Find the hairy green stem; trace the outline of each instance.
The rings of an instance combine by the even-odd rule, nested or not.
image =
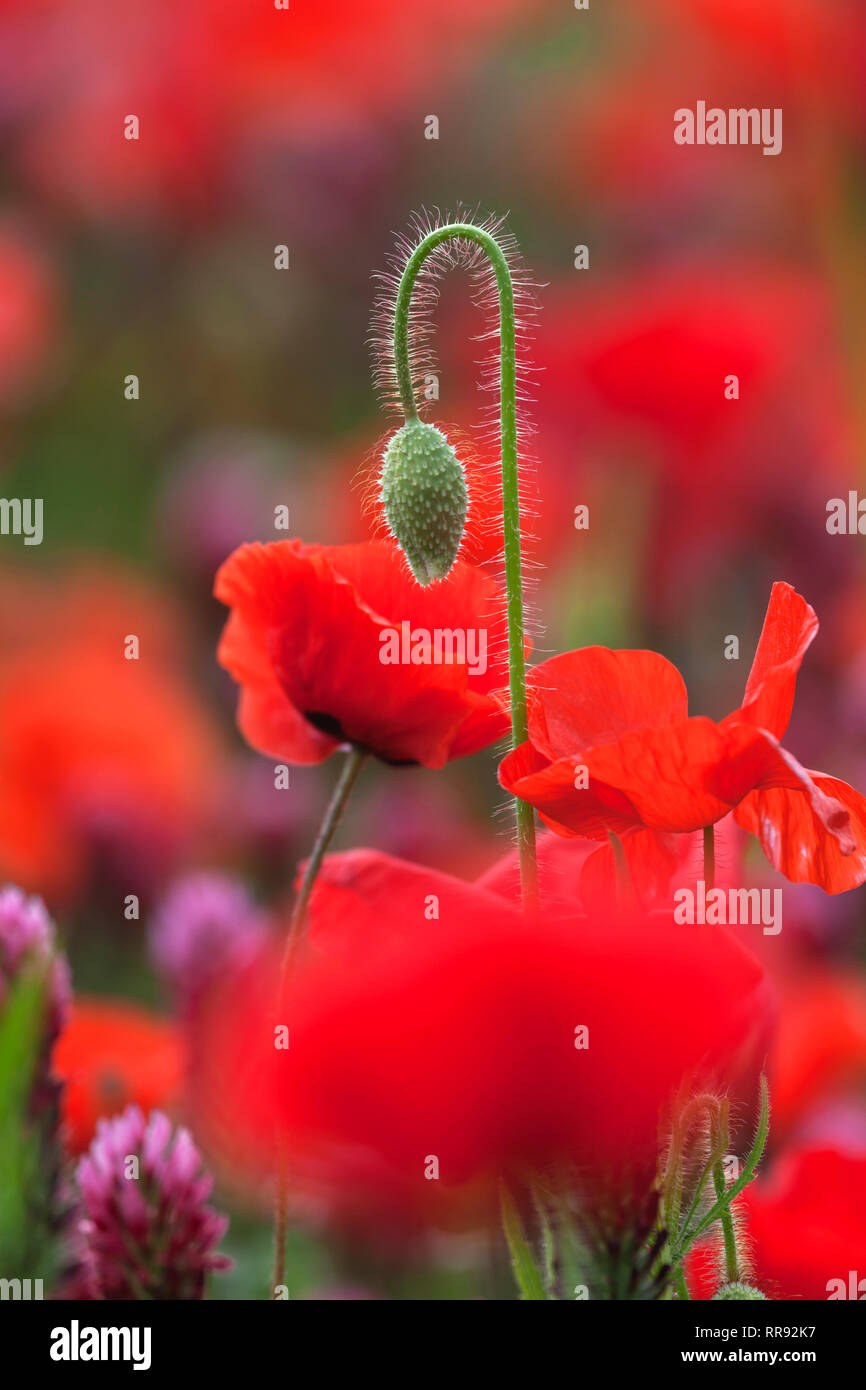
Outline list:
[[[723,1155],[729,1144],[729,1106],[726,1098],[721,1104],[718,1115],[711,1129],[711,1150],[717,1154],[712,1171],[714,1189],[717,1200],[725,1199],[727,1192],[727,1184],[724,1171]],[[730,1205],[725,1204],[720,1215],[720,1223],[722,1228],[725,1257],[726,1282],[737,1282],[740,1278],[740,1262],[733,1216]]]
[[[739,1177],[727,1188],[723,1197],[718,1199],[693,1228],[687,1226],[681,1239],[679,1249],[680,1255],[684,1254],[698,1237],[716,1220],[720,1217],[724,1208],[731,1207],[734,1201],[751,1180],[765,1149],[769,1131],[770,1114],[769,1091],[766,1076],[762,1074],[760,1081],[760,1109],[758,1123],[754,1142]]]
[[[721,1211],[720,1218],[723,1234],[726,1276],[726,1282],[737,1282],[740,1278],[739,1258],[733,1217],[730,1207],[726,1204]],[[717,1199],[723,1199],[726,1195],[727,1189],[722,1160],[718,1159],[713,1168],[713,1181]]]
[[[480,227],[460,222],[439,226],[424,237],[406,262],[397,293],[394,316],[394,361],[400,401],[407,420],[417,419],[408,346],[411,299],[416,279],[427,256],[445,241],[456,239],[472,241],[481,247],[492,264],[498,288],[500,321],[500,429],[504,538],[504,554],[509,650],[509,685],[513,748],[527,741],[528,735],[526,684],[525,633],[523,605],[516,402],[516,335],[514,289],[507,259],[495,237]],[[517,835],[523,902],[527,908],[536,908],[538,899],[538,880],[533,807],[515,797]]]
[[[545,1288],[548,1298],[557,1299],[558,1267],[558,1255],[556,1234],[544,1195],[536,1185],[533,1189],[533,1200],[539,1224],[543,1262],[543,1276]]]

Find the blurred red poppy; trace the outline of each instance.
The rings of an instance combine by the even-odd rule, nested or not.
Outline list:
[[[119,1113],[129,1104],[137,1104],[145,1113],[156,1108],[172,1111],[180,1101],[185,1069],[185,1051],[180,1033],[170,1021],[124,1001],[78,996],[54,1052],[54,1069],[64,1083],[63,1104],[64,1137],[71,1152],[82,1153],[90,1144],[98,1119]]]
[[[8,0],[0,9],[0,75],[4,92],[3,117],[12,124],[12,149],[16,165],[37,188],[89,217],[203,215],[224,200],[239,166],[270,123],[279,121],[288,142],[299,143],[322,108],[346,129],[403,104],[432,71],[454,76],[488,35],[519,17],[531,0],[477,0],[471,8],[455,0],[440,0],[434,26],[424,7],[395,5],[393,0],[318,0],[310,5],[238,4],[236,0],[192,0],[180,10],[171,0],[153,0],[119,14],[112,0],[77,0],[73,8],[59,0]],[[125,123],[131,113],[140,121],[140,138],[124,139]]]
[[[749,0],[665,0],[680,23],[685,19],[728,46],[741,63],[755,64],[766,75],[800,86],[837,104],[850,97],[861,70],[864,48],[863,13],[856,0],[839,0],[831,7],[818,0],[762,0],[758,5]]]
[[[810,1109],[866,1087],[866,983],[853,972],[843,973],[809,961],[789,978],[778,981],[782,1004],[770,1071],[773,1097],[773,1131],[775,1139],[782,1139],[807,1119]]]
[[[721,722],[688,716],[686,688],[677,668],[655,652],[587,648],[552,658],[530,672],[529,740],[509,754],[500,766],[500,781],[506,789],[537,807],[544,821],[559,833],[601,838],[642,826],[665,832],[688,832],[713,824],[733,809],[737,823],[758,837],[769,862],[794,882],[811,882],[834,894],[854,887],[866,880],[866,799],[842,781],[806,770],[778,743],[790,720],[798,668],[818,629],[816,614],[788,584],[776,583],[773,590],[741,707]]]
[[[866,1156],[841,1153],[830,1149],[804,1149],[785,1154],[767,1178],[760,1178],[747,1191],[747,1224],[753,1241],[756,1275],[767,1291],[780,1298],[826,1299],[831,1296],[861,1299],[866,1293]],[[856,1271],[853,1294],[849,1273]]]
[[[534,351],[545,368],[538,378],[533,409],[544,444],[542,481],[545,501],[555,459],[571,504],[598,496],[619,522],[635,508],[641,518],[640,549],[630,559],[642,567],[637,602],[656,621],[677,622],[739,566],[760,585],[779,573],[814,588],[835,618],[840,593],[856,571],[856,558],[818,523],[830,498],[858,485],[856,425],[846,387],[844,357],[838,350],[834,302],[820,276],[753,257],[716,257],[697,263],[677,247],[677,255],[636,274],[618,273],[593,288],[558,282],[546,294]],[[626,460],[647,492],[623,505],[622,468]],[[635,177],[626,169],[624,203],[643,229],[645,219],[635,215]],[[719,195],[715,176],[709,186],[711,217],[716,218]],[[652,176],[650,198],[658,214],[659,179]],[[612,459],[619,485],[604,491]],[[676,216],[670,212],[664,225],[681,225],[679,199]],[[736,376],[737,399],[730,398],[730,376]]]
[[[389,762],[441,767],[447,760],[475,752],[501,736],[508,724],[489,692],[507,681],[503,651],[503,594],[485,571],[458,561],[448,578],[423,589],[414,581],[401,553],[389,542],[327,547],[291,541],[242,546],[224,564],[216,577],[215,594],[232,609],[217,657],[241,685],[239,724],[247,740],[260,751],[298,763],[320,762],[344,743],[352,743]],[[475,673],[467,659],[435,661],[407,660],[407,634],[463,633],[467,655],[470,631],[487,654]],[[399,649],[396,661],[382,661],[392,636]]]
[[[75,894],[86,881],[92,857],[99,853],[101,876],[120,863],[136,866],[138,887],[147,886],[150,871],[173,856],[203,828],[212,805],[220,767],[220,747],[207,715],[177,671],[179,642],[175,622],[155,596],[138,588],[117,571],[65,573],[63,583],[27,581],[18,573],[0,605],[0,867],[5,875],[55,901]],[[139,659],[126,660],[123,648],[129,634],[139,639]]]
[[[764,973],[757,961],[726,932],[690,933],[663,917],[632,918],[607,909],[580,920],[549,910],[530,923],[500,895],[367,850],[329,860],[313,897],[309,948],[294,977],[287,1010],[288,1048],[275,1048],[274,973],[270,960],[218,992],[200,1022],[193,1093],[197,1107],[223,1117],[223,1141],[262,1157],[278,1125],[286,1135],[294,1193],[322,1201],[333,1219],[378,1234],[417,1225],[479,1221],[491,1216],[500,1175],[519,1185],[529,1171],[564,1172],[602,1208],[609,1197],[623,1210],[647,1197],[656,1173],[659,1122],[682,1083],[721,1088],[740,1098],[748,1114],[767,1041],[772,1010]]]

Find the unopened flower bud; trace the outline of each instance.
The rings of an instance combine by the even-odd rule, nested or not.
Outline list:
[[[758,1300],[765,1301],[767,1296],[754,1286],[743,1282],[731,1282],[720,1287],[714,1295],[712,1301],[747,1300],[753,1301]]]
[[[467,508],[467,488],[463,468],[446,436],[433,425],[412,418],[392,436],[385,451],[381,476],[381,493],[385,514],[391,530],[404,552],[416,580],[423,586],[446,576],[455,562],[464,531]]]

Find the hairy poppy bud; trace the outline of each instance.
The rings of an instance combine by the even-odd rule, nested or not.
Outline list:
[[[758,1288],[743,1282],[733,1282],[722,1286],[713,1296],[713,1301],[744,1300],[766,1300],[766,1296]]]
[[[381,493],[385,514],[391,530],[404,552],[416,579],[423,587],[446,576],[454,564],[463,534],[467,508],[467,488],[463,468],[445,435],[433,425],[412,418],[392,436],[385,451],[381,476]]]

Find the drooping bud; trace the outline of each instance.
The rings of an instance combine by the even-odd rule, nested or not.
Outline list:
[[[385,451],[381,476],[381,493],[385,514],[391,530],[404,552],[416,581],[423,587],[448,575],[456,559],[465,526],[468,497],[463,468],[447,438],[436,426],[411,418],[392,436]]]

